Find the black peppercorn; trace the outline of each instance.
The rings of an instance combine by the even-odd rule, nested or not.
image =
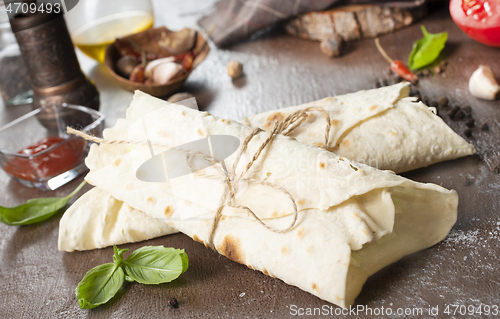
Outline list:
[[[475,120],[472,118],[470,118],[466,123],[467,126],[470,127],[474,127],[475,125]]]
[[[470,178],[466,178],[465,182],[465,186],[469,186],[473,184],[474,184],[474,180]]]
[[[448,116],[452,119],[454,119],[455,116],[460,109],[458,106],[453,107],[448,113]]]
[[[179,306],[178,302],[176,298],[172,298],[168,300],[168,306],[172,308],[178,308]]]

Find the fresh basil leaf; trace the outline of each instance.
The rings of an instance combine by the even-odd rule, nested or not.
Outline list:
[[[447,32],[444,32],[436,34],[431,34],[427,32],[426,28],[422,25],[421,27],[424,37],[420,39],[413,44],[413,47],[408,60],[408,64],[409,68],[413,70],[421,68],[430,64],[436,60],[442,50],[444,49],[448,34]]]
[[[166,248],[162,246],[145,246],[134,251],[122,264],[127,275],[131,279],[144,284],[157,284],[169,282],[175,279],[188,269],[188,258],[186,253],[182,250],[171,248]]]
[[[65,207],[70,198],[74,196],[84,186],[86,182],[82,182],[71,194],[63,198],[40,198],[28,200],[25,204],[18,206],[9,208],[0,206],[0,221],[8,225],[27,225],[37,223],[48,219],[64,207]]]
[[[75,289],[76,294],[76,298],[81,309],[91,309],[107,302],[114,297],[123,284],[125,275],[122,268],[115,263],[108,263],[96,267],[87,272],[87,273]]]

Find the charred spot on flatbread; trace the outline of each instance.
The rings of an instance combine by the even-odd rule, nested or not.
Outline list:
[[[305,234],[305,230],[302,228],[300,228],[299,230],[298,228],[297,235],[299,238],[303,238]]]
[[[196,235],[194,235],[193,238],[193,240],[200,243],[204,244],[206,243],[202,240]]]
[[[245,264],[243,254],[241,251],[241,246],[240,241],[239,239],[235,237],[230,235],[226,235],[224,238],[222,243],[217,248],[217,249],[221,254],[234,261],[243,264]]]
[[[330,122],[331,125],[334,126],[338,125],[340,122],[339,120],[335,119],[331,119]]]
[[[281,250],[281,251],[283,255],[287,255],[288,253],[288,248],[285,246],[283,246]]]
[[[203,137],[206,135],[204,131],[204,129],[203,131],[200,127],[197,131],[198,135],[199,135]]]
[[[278,112],[272,114],[265,120],[268,121],[273,122],[278,121],[282,121],[284,119],[284,115],[282,113]]]
[[[316,284],[316,283],[313,282],[312,285],[311,284],[313,290],[318,294],[319,292],[319,290]]]
[[[170,218],[172,215],[174,211],[174,210],[171,206],[167,206],[164,211],[164,214],[166,218]]]
[[[351,140],[346,138],[346,139],[343,140],[340,144],[344,147],[348,147],[352,145],[352,141]]]

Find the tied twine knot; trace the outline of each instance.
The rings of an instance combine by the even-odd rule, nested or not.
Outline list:
[[[261,225],[272,231],[279,233],[283,233],[292,229],[296,224],[298,217],[298,211],[296,202],[290,193],[285,189],[279,186],[266,181],[260,181],[253,179],[244,179],[245,181],[270,187],[280,190],[286,194],[291,201],[294,209],[293,216],[293,220],[287,228],[279,230],[266,225],[249,207],[242,205],[234,204],[235,196],[237,192],[238,183],[242,180],[244,176],[258,159],[263,151],[273,140],[277,134],[288,136],[301,125],[302,125],[307,118],[309,113],[316,111],[321,113],[326,118],[325,140],[323,148],[327,149],[331,124],[329,115],[326,111],[319,107],[310,107],[296,111],[281,121],[275,121],[273,128],[269,132],[267,137],[254,154],[240,174],[236,175],[236,170],[239,162],[242,156],[246,151],[251,140],[263,130],[256,128],[244,140],[232,166],[232,172],[227,172],[222,163],[218,163],[213,167],[220,166],[217,170],[221,173],[226,186],[219,205],[214,216],[212,226],[209,237],[208,246],[215,250],[214,239],[217,228],[222,216],[222,211],[225,206],[245,210],[251,214]],[[170,146],[166,144],[156,143],[151,143],[143,141],[107,140],[67,127],[67,133],[78,136],[86,140],[101,144],[128,144],[141,145]],[[191,164],[192,160],[197,153],[187,152],[187,162],[194,174],[196,171]],[[201,174],[201,176],[212,178],[218,178],[214,175]],[[213,157],[203,156],[208,160],[213,160]]]

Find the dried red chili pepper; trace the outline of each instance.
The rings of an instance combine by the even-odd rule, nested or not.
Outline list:
[[[393,72],[401,77],[406,80],[411,82],[417,80],[418,78],[403,62],[399,60],[394,60],[396,61],[392,61],[390,67]]]
[[[390,64],[390,68],[392,72],[393,72],[402,78],[410,82],[418,80],[418,78],[405,64],[405,63],[400,60],[392,60],[383,49],[380,45],[378,37],[377,39],[376,37],[375,42],[377,48],[382,55]]]

